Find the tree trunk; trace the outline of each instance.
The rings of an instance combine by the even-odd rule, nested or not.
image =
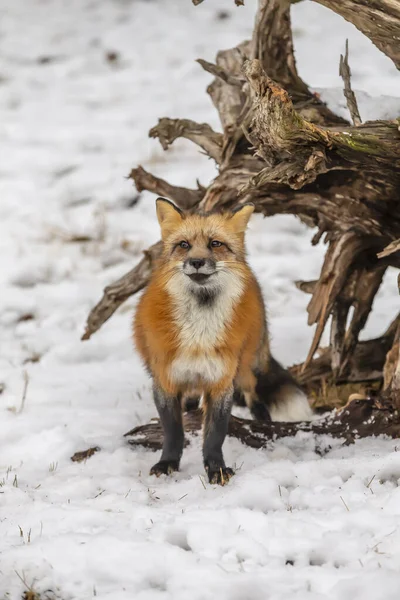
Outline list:
[[[319,280],[311,284],[299,283],[299,288],[312,294],[308,307],[308,323],[317,327],[306,361],[295,369],[303,383],[315,385],[328,377],[337,384],[356,380],[385,382],[386,394],[400,402],[399,329],[398,318],[381,339],[359,343],[359,334],[365,325],[388,265],[400,267],[400,120],[361,123],[356,98],[351,89],[348,48],[339,63],[353,125],[333,114],[298,76],[294,57],[290,18],[290,0],[260,0],[252,39],[232,49],[218,52],[215,65],[200,59],[200,65],[215,76],[207,90],[220,117],[222,133],[215,132],[206,124],[198,124],[190,120],[162,118],[149,134],[158,139],[165,150],[180,136],[198,145],[218,164],[218,174],[208,187],[189,190],[171,185],[138,167],[129,174],[137,187],[171,199],[181,208],[188,211],[208,211],[231,208],[249,201],[264,215],[294,214],[309,226],[319,228],[313,240],[315,245],[324,235],[327,249]],[[396,0],[316,0],[349,20],[400,68],[400,2]],[[160,243],[149,249],[140,263],[122,279],[106,288],[103,298],[90,314],[83,339],[88,339],[112,314],[125,299],[145,286],[160,252]],[[330,349],[314,359],[328,318],[332,317]],[[367,348],[371,361],[362,363],[360,359]],[[353,306],[353,315],[348,325],[348,316]]]

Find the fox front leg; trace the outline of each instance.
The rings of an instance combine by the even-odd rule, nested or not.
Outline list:
[[[167,394],[160,388],[154,385],[154,400],[159,414],[164,436],[162,454],[159,462],[151,468],[150,473],[159,476],[162,474],[170,474],[175,471],[179,471],[179,465],[183,450],[184,442],[184,433],[182,419],[181,399],[177,396],[171,396]]]
[[[233,388],[230,388],[222,394],[215,397],[210,394],[205,397],[204,408],[204,425],[203,454],[204,464],[210,483],[217,483],[224,486],[235,473],[232,469],[226,466],[223,458],[222,447],[228,428],[233,400]]]

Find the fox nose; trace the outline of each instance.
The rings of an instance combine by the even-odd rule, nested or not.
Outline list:
[[[189,260],[190,267],[191,266],[198,270],[199,269],[205,265],[205,259],[199,259],[193,258]]]

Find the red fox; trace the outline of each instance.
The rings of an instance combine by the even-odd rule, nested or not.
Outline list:
[[[244,240],[246,227],[254,209],[253,205],[244,205],[232,212],[187,215],[166,199],[158,198],[156,202],[157,215],[162,234],[163,254],[139,302],[134,321],[134,338],[136,346],[153,381],[154,398],[164,432],[163,450],[160,461],[149,472],[158,476],[178,471],[184,443],[182,416],[184,398],[203,397],[203,460],[210,483],[225,484],[235,472],[224,463],[222,447],[227,432],[232,403],[243,400],[256,418],[297,421],[310,419],[312,413],[305,395],[290,374],[271,357],[264,302],[257,279],[247,263]]]

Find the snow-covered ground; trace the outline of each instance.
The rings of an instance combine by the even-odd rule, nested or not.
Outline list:
[[[179,185],[194,186],[196,178],[206,184],[214,174],[213,165],[187,143],[177,142],[167,154],[146,133],[160,116],[187,117],[217,125],[216,114],[204,90],[210,78],[193,60],[199,56],[213,61],[216,49],[230,47],[250,35],[256,1],[236,9],[232,0],[208,0],[195,9],[189,0],[13,0],[0,6],[0,287],[0,427],[0,598],[14,600],[30,585],[45,597],[81,600],[95,596],[109,599],[238,600],[397,599],[400,587],[400,456],[395,440],[363,440],[351,447],[303,434],[271,444],[267,450],[254,451],[229,438],[224,445],[227,462],[239,469],[227,488],[204,485],[199,438],[193,438],[183,457],[181,472],[172,478],[153,479],[147,474],[156,457],[149,451],[128,449],[122,434],[155,415],[148,380],[130,343],[130,322],[136,299],[130,300],[88,343],[79,341],[88,311],[101,296],[102,288],[138,262],[142,250],[158,238],[153,197],[144,193],[135,207],[130,207],[136,194],[126,176],[137,163]],[[309,298],[294,288],[293,281],[317,276],[324,249],[310,247],[311,232],[292,217],[253,218],[248,239],[250,260],[260,279],[268,302],[274,352],[286,364],[303,359],[313,332],[306,326],[305,307]],[[392,64],[350,25],[312,2],[302,2],[292,9],[300,73],[314,88],[339,88],[338,60],[348,36],[354,88],[366,92],[359,95],[363,119],[398,115],[399,77]],[[384,329],[398,306],[394,276],[389,273],[366,333],[377,334]],[[84,464],[71,463],[70,455],[97,444],[102,450]],[[332,107],[347,113],[340,89],[324,92]],[[114,51],[118,60],[106,60]]]

